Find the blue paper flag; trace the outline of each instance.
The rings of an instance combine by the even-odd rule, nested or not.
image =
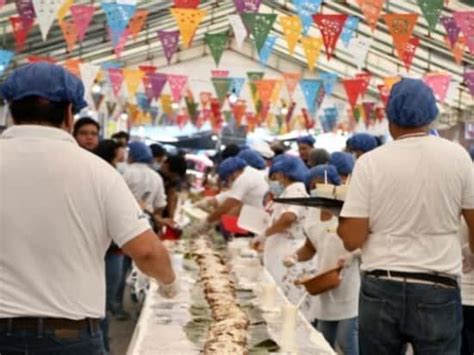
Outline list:
[[[231,86],[230,90],[236,94],[239,98],[240,95],[245,82],[245,78],[241,78],[237,77],[238,78],[230,78],[232,79]]]
[[[354,36],[354,34],[357,29],[360,20],[359,17],[355,16],[349,16],[345,23],[345,25],[343,29],[340,37],[346,47],[347,47]]]
[[[150,102],[148,98],[145,93],[141,93],[141,92],[136,94],[136,98],[137,104],[143,111],[148,111],[150,108]]]
[[[313,20],[312,15],[318,12],[322,2],[322,0],[293,0],[293,3],[300,18],[303,26],[303,34],[306,35],[309,29],[313,25]]]
[[[334,90],[334,87],[337,82],[338,78],[337,74],[336,73],[328,72],[321,72],[320,77],[320,78],[323,82],[324,90],[327,95],[331,95]]]
[[[123,64],[119,62],[115,61],[107,61],[101,64],[102,69],[106,71],[111,68],[115,68],[118,69],[123,67]]]
[[[9,65],[14,55],[14,52],[6,50],[0,49],[0,75],[2,74]]]
[[[124,31],[125,31],[130,20],[134,16],[136,9],[136,5],[132,5],[122,4],[107,2],[102,2],[101,5],[106,17],[112,40],[115,47],[119,42]]]
[[[318,79],[304,79],[300,81],[300,85],[305,97],[306,102],[308,110],[313,116],[316,112],[317,106],[317,98],[319,91],[322,86],[322,81]]]
[[[336,107],[330,107],[324,109],[324,113],[321,119],[321,126],[322,124],[323,131],[328,132],[333,130],[336,125],[338,119],[339,113]]]
[[[276,42],[276,36],[268,36],[259,54],[260,60],[262,64],[266,65],[271,54],[274,46]]]

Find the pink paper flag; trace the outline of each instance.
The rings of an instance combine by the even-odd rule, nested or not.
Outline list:
[[[122,84],[124,80],[124,76],[121,68],[109,68],[108,71],[109,77],[110,83],[111,81],[113,91],[115,95],[115,96],[119,96],[120,92],[121,92]]]
[[[16,7],[19,17],[23,20],[33,20],[36,16],[32,0],[15,0],[15,3]]]
[[[441,74],[427,74],[424,78],[425,83],[430,86],[434,93],[436,98],[442,103],[444,103],[449,87],[451,80],[451,74],[445,74],[439,73]]]
[[[95,9],[93,5],[73,5],[70,10],[73,21],[76,26],[78,37],[79,42],[82,42],[93,17]]]
[[[158,31],[158,36],[162,44],[164,53],[168,63],[169,64],[173,55],[177,51],[179,39],[179,31],[165,31],[162,30]]]
[[[453,12],[453,16],[456,22],[456,23],[463,33],[470,53],[474,56],[474,11],[467,11],[463,12],[459,11],[460,12]]]
[[[116,56],[117,59],[120,58],[122,53],[130,34],[130,30],[127,28],[121,35],[119,40],[117,44],[115,45],[114,49]]]
[[[153,93],[154,98],[158,99],[159,98],[166,83],[169,77],[165,74],[157,73],[151,73],[147,75],[147,76],[150,82]]]
[[[473,98],[474,96],[474,70],[469,70],[464,73],[464,79],[465,83],[469,90]]]
[[[173,98],[176,103],[179,103],[182,97],[183,92],[186,85],[187,84],[188,76],[182,75],[177,75],[169,74],[167,77],[168,81],[170,85]]]
[[[227,70],[211,70],[211,74],[213,78],[227,78],[229,75],[229,71]]]
[[[0,8],[4,6],[6,2],[6,0],[0,0]]]

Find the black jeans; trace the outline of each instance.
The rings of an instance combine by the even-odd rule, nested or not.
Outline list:
[[[463,306],[463,310],[464,324],[462,332],[462,346],[461,355],[474,355],[474,306]]]
[[[103,346],[102,333],[100,330],[95,331],[85,330],[75,333],[66,331],[61,334],[52,330],[46,329],[41,333],[34,331],[15,331],[9,332],[6,330],[0,330],[0,354],[3,355],[104,355],[105,353]]]

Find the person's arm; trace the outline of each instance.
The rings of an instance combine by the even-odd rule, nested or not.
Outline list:
[[[231,198],[227,198],[224,202],[217,207],[207,218],[207,223],[215,223],[219,221],[222,215],[226,214],[230,211],[240,208],[241,204],[241,202],[235,199]]]
[[[474,209],[470,209],[468,210],[466,209],[462,211],[465,220],[468,227],[468,237],[470,249],[473,254],[474,252]]]
[[[288,229],[297,221],[297,217],[294,213],[290,212],[285,212],[265,231],[265,236],[268,237],[272,236],[272,235],[284,232]]]
[[[166,285],[173,283],[176,278],[171,262],[169,254],[167,250],[157,236],[152,230],[147,230],[136,237],[125,243],[122,247],[123,252],[127,255],[131,257],[137,266],[142,272]]]
[[[305,243],[301,248],[296,251],[295,256],[297,257],[297,261],[302,262],[304,262],[312,259],[316,253],[317,251],[312,242],[307,238],[306,237],[305,242]]]
[[[174,188],[171,188],[166,191],[167,199],[167,208],[169,217],[172,219],[174,218],[175,214],[177,208],[178,196],[176,188],[172,187]]]
[[[337,232],[339,236],[342,240],[344,244],[345,249],[349,251],[353,251],[362,247],[366,241],[369,235],[369,218],[347,218],[341,217],[339,220],[339,224]]]

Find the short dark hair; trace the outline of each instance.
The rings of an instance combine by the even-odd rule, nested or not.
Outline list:
[[[98,122],[93,119],[89,117],[83,117],[79,119],[74,123],[73,134],[73,136],[76,136],[78,132],[83,126],[88,125],[93,125],[98,129],[96,130],[100,131],[100,126]]]
[[[185,158],[182,154],[178,154],[174,155],[169,155],[167,158],[166,162],[168,165],[169,171],[178,175],[182,178],[186,177],[187,164]]]
[[[162,145],[158,144],[154,143],[156,144],[152,144],[149,146],[152,152],[154,158],[159,158],[167,155],[167,151],[166,150]]]
[[[128,142],[130,139],[130,134],[124,131],[119,131],[111,136],[112,139],[124,139]]]
[[[222,152],[222,161],[223,161],[228,158],[233,157],[238,155],[240,151],[241,150],[239,146],[235,144],[231,144],[227,146],[226,147]]]
[[[70,102],[62,101],[59,102],[51,101],[45,98],[38,96],[30,96],[10,102],[9,107],[13,120],[17,124],[48,124],[59,128],[66,120],[67,112]]]
[[[112,165],[113,161],[115,158],[117,154],[119,147],[118,143],[111,139],[106,139],[101,141],[100,141],[98,145],[94,151],[92,152],[94,153],[101,158],[107,162]]]

